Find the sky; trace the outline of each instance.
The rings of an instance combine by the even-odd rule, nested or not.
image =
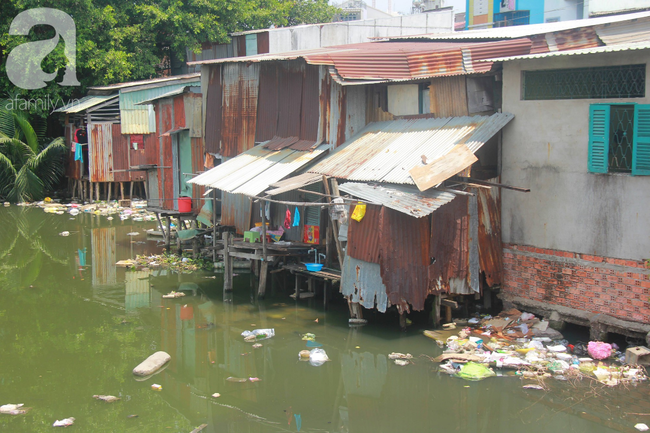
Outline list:
[[[404,14],[410,14],[411,12],[412,0],[392,0],[392,10]],[[466,0],[444,0],[444,7],[453,6],[455,13],[465,12]],[[388,6],[388,0],[376,0],[376,8],[386,11]],[[340,4],[344,0],[335,0],[329,2],[335,4]],[[367,5],[372,5],[372,0],[365,0]]]

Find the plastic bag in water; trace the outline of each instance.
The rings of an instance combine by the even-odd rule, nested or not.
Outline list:
[[[319,366],[323,364],[328,361],[329,361],[329,359],[324,349],[316,348],[310,351],[310,356],[309,361],[312,366]]]
[[[473,362],[469,362],[465,364],[455,376],[466,380],[477,381],[482,380],[488,377],[491,377],[496,375],[493,370],[485,365]]]

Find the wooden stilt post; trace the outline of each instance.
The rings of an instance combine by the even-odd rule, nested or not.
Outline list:
[[[90,181],[88,183],[88,192],[89,202],[94,203],[94,183]]]
[[[96,197],[96,201],[100,201],[100,183],[98,182],[95,183]]]
[[[230,263],[232,259],[229,255],[230,245],[230,233],[226,231],[222,233],[222,237],[224,244],[223,256],[224,258],[224,292],[232,291],[232,280],[231,263]]]
[[[129,198],[132,199],[133,199],[133,188],[134,182],[132,181],[130,182],[129,183]]]
[[[108,187],[107,198],[107,202],[110,202],[112,193],[112,182],[109,182],[107,186]]]
[[[445,323],[449,323],[452,322],[452,307],[447,305],[445,305]]]
[[[193,259],[194,259],[198,258],[199,254],[198,241],[198,237],[194,236],[192,240],[192,249]],[[192,220],[191,222],[191,226],[192,230],[197,228],[197,224],[196,220]]]
[[[216,210],[217,201],[216,196],[216,191],[212,191],[213,205],[213,211],[212,218],[213,228],[212,235],[213,257],[213,263],[216,263],[217,259],[216,245],[217,241],[216,239],[217,235],[217,231]]]
[[[259,283],[258,292],[258,298],[263,299],[265,295],[267,282],[268,268],[268,262],[267,260],[263,260],[261,264]]]
[[[169,251],[171,246],[171,217],[167,215],[166,220],[166,225],[167,231],[166,229],[165,246],[166,250]]]
[[[434,298],[434,302],[432,311],[433,321],[434,326],[439,327],[441,318],[440,316],[441,296],[442,295],[435,295]]]
[[[120,194],[121,200],[124,200],[124,183],[122,182],[120,182]]]
[[[344,258],[345,258],[340,240],[338,238],[338,225],[334,221],[330,219],[330,229],[336,245],[337,253],[339,259],[340,269],[343,269],[344,262]],[[325,191],[324,193],[328,195],[327,199],[329,204],[332,202],[330,190],[329,184],[326,176],[323,176],[323,183]],[[338,195],[338,186],[336,186],[336,195]],[[334,178],[333,185],[336,181]]]
[[[184,229],[183,225],[183,221],[182,217],[178,216],[177,241],[177,253],[178,255],[182,255],[182,241],[179,235],[178,230],[180,229]]]
[[[295,277],[295,298],[297,302],[300,298],[300,283],[299,276],[296,272]]]

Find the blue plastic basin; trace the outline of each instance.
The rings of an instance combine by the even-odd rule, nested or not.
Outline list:
[[[308,271],[319,271],[323,268],[323,264],[313,263],[304,263]]]

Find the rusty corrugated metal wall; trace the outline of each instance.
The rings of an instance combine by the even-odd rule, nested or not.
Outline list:
[[[112,123],[95,123],[90,125],[89,144],[89,158],[90,182],[108,182],[113,181],[113,167],[112,144]]]
[[[304,65],[297,62],[286,62],[280,66],[278,77],[278,118],[277,135],[280,137],[296,137],[300,135],[301,117],[301,95],[303,87],[304,77]]]
[[[437,117],[459,117],[468,115],[467,101],[466,76],[454,76],[452,77],[445,77],[432,79],[429,92],[430,98],[430,111]]]
[[[399,311],[409,311],[409,303],[413,310],[419,311],[424,309],[424,301],[430,293],[428,277],[430,217],[415,218],[388,208],[383,207],[379,235],[380,236],[379,259],[382,280],[386,288],[389,302],[397,306]]]
[[[205,170],[204,167],[204,153],[203,140],[200,138],[191,138],[192,166],[193,173],[197,173]],[[202,196],[205,191],[205,187],[197,185],[192,185],[192,211],[198,214],[198,213],[205,202],[204,197]]]
[[[139,145],[137,150],[132,146],[130,135],[127,143],[129,150],[129,155],[130,159],[129,162],[130,166],[146,165],[148,160],[150,159],[148,152],[156,152],[156,146],[152,143],[155,143],[155,134],[147,134],[143,136],[143,145]],[[144,181],[147,177],[146,171],[130,171],[129,174],[131,181]]]
[[[242,194],[232,194],[224,191],[222,194],[222,206],[221,204],[222,213],[221,226],[231,226],[236,228],[237,233],[241,234],[250,229],[252,212],[252,202],[250,198]]]
[[[429,253],[430,257],[435,259],[434,263],[429,266],[429,280],[433,291],[450,292],[449,280],[453,278],[467,280],[469,272],[469,237],[470,223],[468,198],[464,196],[459,196],[432,214],[431,223]]]
[[[320,90],[319,97],[320,98],[319,105],[319,121],[317,137],[317,141],[323,143],[330,143],[329,123],[330,121],[330,106],[331,100],[330,96],[331,88],[331,77],[327,67],[321,66],[319,69],[319,86]]]
[[[480,268],[484,272],[486,284],[490,287],[501,284],[502,280],[503,271],[500,210],[500,188],[494,188],[486,189],[484,188],[476,188],[478,204],[478,227]],[[501,180],[497,178],[489,180],[497,183]]]
[[[69,123],[66,115],[66,121],[64,131],[64,137],[66,146],[69,151],[66,157],[66,165],[65,176],[72,179],[81,179],[82,175],[81,170],[81,162],[75,160],[75,153],[71,149],[71,144],[73,140],[74,134],[74,124]]]
[[[275,62],[266,62],[261,64],[260,73],[257,122],[256,131],[256,141],[261,142],[270,140],[277,135],[279,90],[278,83],[279,65]]]
[[[112,124],[112,143],[113,165],[113,180],[117,182],[125,182],[131,180],[130,171],[125,171],[130,168],[129,139],[129,136],[121,134],[121,124]]]
[[[347,101],[347,89],[336,82],[331,82],[330,86],[331,92],[329,126],[329,144],[333,145],[333,147],[337,147],[344,143],[346,139]]]
[[[348,245],[345,253],[356,259],[371,263],[379,263],[379,247],[380,239],[379,232],[381,217],[382,206],[374,205],[367,205],[365,217],[359,222],[355,221],[350,218],[348,224]],[[354,210],[354,206],[350,206],[350,212]]]
[[[205,148],[207,152],[214,153],[219,153],[220,149],[220,140],[222,120],[222,104],[223,100],[222,93],[222,79],[221,77],[222,65],[219,64],[208,68],[209,74],[206,95],[206,104],[204,125]],[[206,72],[206,66],[201,71]]]
[[[221,155],[228,157],[233,157],[254,146],[256,125],[259,79],[259,63],[248,64],[240,63],[229,63],[223,65],[223,103],[221,138]]]

